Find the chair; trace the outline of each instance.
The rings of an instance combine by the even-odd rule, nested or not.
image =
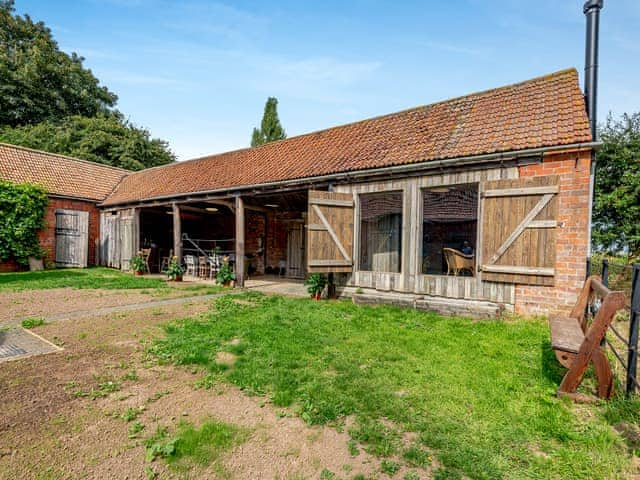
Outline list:
[[[144,261],[145,263],[145,272],[150,273],[149,259],[151,254],[151,248],[147,248],[145,249],[141,249],[141,253]]]
[[[557,391],[559,397],[566,396],[575,400],[582,399],[576,392],[590,363],[593,364],[598,384],[598,398],[610,398],[613,393],[613,375],[609,361],[602,349],[601,345],[617,311],[624,308],[626,302],[624,293],[620,291],[610,291],[603,283],[599,276],[591,276],[586,281],[576,303],[568,317],[554,316],[549,318],[552,348],[561,365],[568,369]],[[588,304],[599,304],[596,315],[589,326],[586,314]]]
[[[469,271],[472,276],[474,276],[475,264],[474,254],[467,255],[455,249],[449,248],[443,248],[443,251],[447,265],[447,275],[452,274],[456,276],[460,273],[465,270]]]
[[[220,255],[214,252],[211,256],[208,257],[209,267],[209,279],[214,279],[216,276],[221,264]]]
[[[196,263],[195,257],[192,255],[188,255],[184,256],[186,268],[185,275],[189,275],[195,277],[197,276],[197,272]]]
[[[206,256],[201,256],[199,257],[198,258],[198,277],[201,278],[206,278],[209,276],[210,266],[208,260]]]
[[[169,255],[161,258],[160,271],[161,273],[165,271],[168,267],[171,260],[173,256],[173,249],[169,249]]]

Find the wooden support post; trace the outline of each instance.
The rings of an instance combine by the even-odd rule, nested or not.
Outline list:
[[[236,285],[241,288],[244,287],[244,273],[245,269],[244,265],[245,261],[245,226],[244,203],[242,197],[236,195],[235,202],[235,215],[236,237],[235,241],[236,261],[235,265]]]
[[[180,210],[179,206],[175,203],[172,204],[173,218],[174,254],[177,258],[179,263],[182,264],[182,240],[181,223]]]

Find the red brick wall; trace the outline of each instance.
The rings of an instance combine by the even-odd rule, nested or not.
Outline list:
[[[47,254],[46,259],[53,262],[55,254],[55,209],[65,209],[85,211],[89,211],[89,238],[88,265],[95,265],[96,241],[99,235],[99,211],[94,203],[86,201],[49,198],[49,203],[45,215],[45,226],[39,233],[40,244]]]
[[[267,246],[267,267],[277,268],[280,260],[286,260],[287,256],[287,237],[288,225],[287,220],[301,219],[303,215],[299,212],[287,211],[267,213],[267,238],[266,242]]]
[[[265,270],[264,259],[264,245],[266,222],[266,214],[249,210],[247,210],[246,215],[245,252],[254,256],[248,261],[258,274],[264,274]],[[262,248],[259,247],[260,238],[262,238]]]
[[[588,252],[590,151],[548,155],[541,164],[528,165],[520,167],[520,177],[548,175],[560,175],[560,183],[558,221],[560,225],[557,231],[556,244],[556,267],[555,286],[551,287],[517,285],[515,295],[515,309],[517,313],[536,314],[559,314],[568,313],[575,301],[586,276],[586,260]]]

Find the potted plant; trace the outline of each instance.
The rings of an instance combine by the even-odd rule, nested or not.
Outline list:
[[[142,275],[146,267],[144,258],[142,252],[138,252],[137,255],[133,256],[130,262],[130,266],[136,276]]]
[[[305,281],[305,285],[307,286],[307,290],[311,297],[317,300],[319,300],[322,293],[327,283],[326,277],[322,274],[318,273],[311,273]]]
[[[173,256],[169,262],[167,269],[164,272],[170,280],[178,282],[182,281],[183,277],[184,270],[178,261],[177,256]]]
[[[232,281],[236,280],[236,275],[230,266],[228,262],[224,262],[221,266],[217,274],[216,278],[216,282],[226,287],[230,286]]]

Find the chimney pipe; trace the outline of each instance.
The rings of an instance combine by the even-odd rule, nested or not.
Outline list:
[[[597,140],[597,87],[599,32],[599,17],[600,11],[603,7],[603,0],[587,0],[583,7],[583,11],[586,17],[586,38],[585,61],[585,100],[593,142]],[[591,154],[591,160],[589,194],[589,218],[587,248],[587,259],[591,258],[592,224],[592,218],[593,202],[595,193],[596,160],[595,149]]]
[[[587,111],[590,122],[591,131],[593,140],[596,141],[597,129],[597,92],[598,70],[599,23],[599,17],[600,11],[603,7],[603,0],[587,0],[584,5],[583,10],[586,17],[586,39],[585,62],[585,96]]]

